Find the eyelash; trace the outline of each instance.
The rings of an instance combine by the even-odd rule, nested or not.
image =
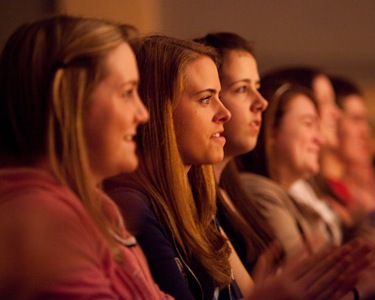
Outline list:
[[[314,126],[314,121],[312,120],[305,120],[304,123],[306,126],[310,127]]]
[[[127,90],[122,93],[122,96],[125,98],[127,98],[133,95],[134,91],[134,88]]]
[[[246,87],[248,86],[242,86],[236,89],[236,93],[242,93],[246,92],[248,88]]]
[[[238,87],[235,91],[237,93],[243,93],[248,92],[249,88],[247,85],[242,86]],[[259,91],[260,87],[256,87],[256,90]]]
[[[211,95],[209,96],[207,96],[201,99],[200,100],[201,103],[204,104],[209,104],[209,103],[211,99]]]

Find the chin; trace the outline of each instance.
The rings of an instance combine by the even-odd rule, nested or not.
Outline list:
[[[311,168],[310,175],[312,176],[318,174],[320,170],[320,167],[318,166],[314,166]]]
[[[213,157],[208,161],[205,163],[203,164],[214,164],[218,163],[222,161],[224,157],[224,153],[221,155],[220,155]]]
[[[138,159],[134,159],[134,160],[126,162],[123,166],[122,169],[122,173],[128,173],[133,172],[137,169],[139,164]]]
[[[326,145],[327,146],[331,148],[335,148],[338,147],[339,143],[339,141],[336,135],[332,134],[327,136],[326,137],[325,143]]]

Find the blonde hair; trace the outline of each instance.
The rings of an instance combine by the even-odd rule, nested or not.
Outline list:
[[[2,166],[23,165],[36,165],[40,159],[46,159],[55,177],[64,185],[74,191],[113,248],[114,253],[118,253],[116,243],[108,230],[120,233],[119,220],[115,220],[109,207],[85,179],[89,177],[87,150],[83,127],[83,117],[88,106],[91,94],[96,85],[107,75],[104,60],[111,51],[122,43],[127,41],[130,27],[101,20],[68,16],[55,16],[22,25],[9,39],[2,53],[0,64],[0,117],[1,121],[0,138],[1,142],[0,153]]]
[[[218,63],[217,53],[211,48],[191,41],[181,40],[164,36],[150,36],[131,42],[138,61],[140,72],[140,95],[150,113],[150,122],[140,127],[137,137],[139,146],[140,165],[136,173],[137,180],[150,195],[152,205],[159,219],[170,231],[178,247],[189,260],[194,257],[220,287],[227,286],[231,281],[231,272],[228,258],[230,250],[226,240],[219,232],[215,226],[214,218],[216,213],[215,182],[211,166],[204,166],[198,165],[192,166],[186,177],[186,169],[181,158],[176,140],[173,114],[178,102],[185,83],[185,68],[194,61],[203,56],[209,57]]]

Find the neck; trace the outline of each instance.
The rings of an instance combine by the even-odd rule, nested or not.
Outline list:
[[[187,175],[190,169],[191,169],[191,165],[184,165],[184,168]]]
[[[274,165],[279,166],[274,169],[274,172],[271,172],[270,176],[272,180],[274,180],[279,183],[279,184],[283,189],[288,190],[293,183],[301,177],[293,170],[287,165],[282,164],[282,162],[281,162]]]
[[[220,181],[221,175],[223,171],[227,165],[233,157],[230,157],[224,156],[224,159],[220,162],[213,165],[213,168],[216,182],[219,183]]]
[[[321,151],[321,159],[320,164],[321,168],[321,172],[324,177],[334,179],[342,179],[344,175],[346,172],[344,164],[341,161],[334,151],[328,149]]]
[[[276,179],[276,180],[279,184],[284,190],[288,190],[293,183],[299,179],[300,178],[296,178],[296,176],[286,173],[277,178]]]

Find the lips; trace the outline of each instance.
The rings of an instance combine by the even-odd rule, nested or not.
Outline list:
[[[260,130],[261,124],[262,123],[261,120],[255,120],[251,122],[250,125],[251,127],[258,131]]]
[[[222,129],[219,129],[219,131],[215,133],[210,137],[214,138],[219,138],[224,136],[222,135],[224,131],[223,127]]]
[[[124,140],[129,142],[132,141],[133,141],[134,135],[125,135],[124,138]]]
[[[226,141],[226,140],[224,136],[222,135],[224,131],[224,130],[219,131],[221,132],[217,132],[212,135],[211,134],[211,139],[216,142],[219,142],[222,146]]]

